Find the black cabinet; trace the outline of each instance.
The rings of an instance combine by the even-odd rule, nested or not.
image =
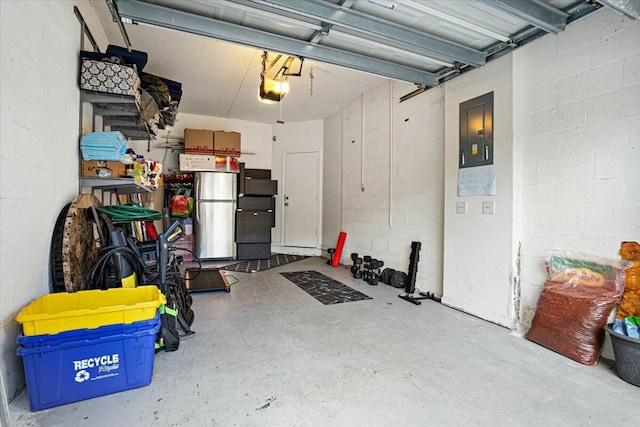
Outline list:
[[[264,169],[246,169],[241,162],[238,177],[238,193],[236,219],[236,231],[235,235],[237,248],[237,260],[269,259],[271,255],[271,228],[275,226],[275,201],[274,197],[277,193],[277,181],[271,179],[271,171]]]
[[[271,255],[271,243],[237,243],[237,260],[250,260],[269,259]]]
[[[271,243],[271,229],[273,221],[273,211],[252,211],[238,210],[236,216],[236,243]]]

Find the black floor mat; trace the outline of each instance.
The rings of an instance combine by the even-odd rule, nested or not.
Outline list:
[[[355,301],[366,300],[372,298],[339,282],[316,271],[299,271],[295,272],[284,272],[280,274],[322,303],[326,305]]]
[[[230,271],[245,272],[249,273],[262,271],[288,264],[289,263],[308,258],[308,256],[279,254],[273,254],[269,259],[261,260],[255,260],[245,261],[223,267],[224,270]]]

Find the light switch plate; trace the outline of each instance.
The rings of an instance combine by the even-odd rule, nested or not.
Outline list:
[[[466,201],[456,202],[456,214],[467,214],[467,203]]]
[[[495,202],[493,201],[483,201],[482,206],[483,210],[483,214],[495,214]]]

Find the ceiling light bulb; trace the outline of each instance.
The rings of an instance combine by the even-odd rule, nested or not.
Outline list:
[[[289,91],[289,85],[288,81],[284,80],[277,80],[264,77],[261,82],[259,94],[259,98],[264,102],[268,103],[269,100],[271,103],[275,103],[281,100]]]

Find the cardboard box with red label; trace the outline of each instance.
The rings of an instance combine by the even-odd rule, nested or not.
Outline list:
[[[239,173],[239,167],[238,158],[230,156],[212,156],[188,154],[181,154],[179,156],[179,163],[180,171],[211,171],[230,172]]]
[[[190,154],[218,155],[223,156],[233,156],[237,157],[241,155],[241,134],[237,132],[232,132],[192,129],[185,129],[185,153]]]

